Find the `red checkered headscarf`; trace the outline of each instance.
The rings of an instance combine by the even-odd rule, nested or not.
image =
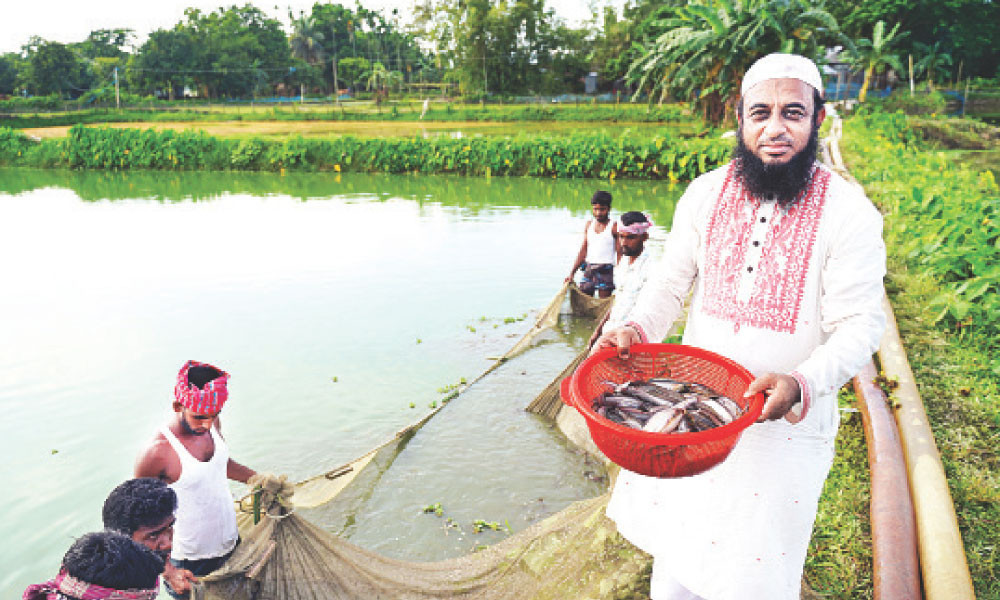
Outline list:
[[[210,364],[189,360],[182,368],[178,374],[175,390],[175,399],[186,408],[197,414],[211,415],[219,412],[228,398],[227,383],[230,375]],[[206,383],[201,389],[189,382],[188,377],[189,370],[193,367],[206,367],[218,370],[222,374],[215,379]]]
[[[95,585],[75,578],[68,574],[65,570],[61,570],[57,577],[45,583],[31,585],[23,592],[22,600],[58,600],[62,598],[73,598],[83,600],[155,600],[159,592],[159,579],[153,589],[116,590]]]

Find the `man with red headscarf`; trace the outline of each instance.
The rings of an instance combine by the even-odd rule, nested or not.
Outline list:
[[[174,416],[157,434],[136,461],[135,477],[155,477],[167,483],[177,494],[177,512],[170,560],[178,569],[186,569],[199,577],[220,568],[232,553],[239,541],[233,498],[226,478],[245,483],[256,475],[255,471],[232,460],[227,446],[221,434],[219,415],[228,397],[228,374],[209,364],[189,360],[178,374],[173,405]],[[180,597],[168,585],[167,589],[174,597]]]

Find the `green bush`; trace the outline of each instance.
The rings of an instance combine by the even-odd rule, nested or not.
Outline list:
[[[909,90],[900,89],[893,92],[889,97],[882,99],[873,98],[871,102],[873,106],[879,106],[883,111],[890,112],[900,111],[909,115],[941,115],[947,112],[949,99],[939,92],[920,91],[911,95]]]
[[[866,161],[850,167],[857,178],[879,191],[873,197],[886,215],[884,240],[896,255],[903,257],[915,272],[929,276],[940,283],[940,291],[929,303],[936,323],[957,334],[969,331],[1000,344],[1000,276],[1000,190],[991,170],[978,171],[957,165],[948,153],[929,151],[912,128],[904,134],[908,119],[899,113],[870,115],[851,121],[851,136],[866,147]],[[995,356],[990,367],[1000,376],[1000,356]]]
[[[602,134],[581,134],[562,138],[536,137],[456,139],[441,137],[308,139],[298,136],[280,140],[214,138],[204,133],[90,127],[73,126],[65,140],[44,140],[35,144],[13,129],[0,129],[0,163],[45,166],[56,164],[77,168],[121,170],[135,168],[151,169],[282,170],[286,169],[402,173],[445,173],[480,176],[529,176],[612,179],[623,178],[689,180],[728,161],[731,143],[717,138],[676,138],[662,137],[629,139]]]

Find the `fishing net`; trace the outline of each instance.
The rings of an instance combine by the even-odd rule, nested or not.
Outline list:
[[[203,578],[191,596],[196,599],[416,599],[453,598],[457,599],[644,598],[651,559],[622,538],[603,513],[610,493],[576,503],[491,547],[456,558],[435,562],[411,562],[392,559],[361,548],[311,523],[296,510],[326,505],[353,486],[370,485],[386,470],[416,431],[443,408],[443,404],[417,422],[403,429],[383,444],[347,464],[292,485],[271,476],[263,479],[260,493],[238,501],[241,544],[221,569]],[[518,342],[471,383],[469,387],[530,346],[541,333],[555,325],[568,296],[574,314],[601,319],[610,307],[611,299],[595,299],[581,293],[572,282],[564,285]],[[573,410],[561,410],[557,391],[554,402],[545,412],[573,443],[598,457],[582,418]]]
[[[245,518],[240,519],[243,541],[223,568],[204,578],[193,594],[194,599],[375,599],[422,600],[431,599],[634,598],[648,573],[649,559],[623,539],[603,513],[610,494],[599,497],[574,503],[560,512],[495,545],[463,557],[430,563],[415,563],[391,559],[363,549],[316,526],[294,512],[282,515],[284,508],[266,496],[261,502],[265,514],[255,526]]]

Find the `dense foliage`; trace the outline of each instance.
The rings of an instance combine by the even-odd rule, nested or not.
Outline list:
[[[927,306],[934,311],[934,321],[952,333],[982,336],[993,350],[990,368],[1000,376],[1000,322],[995,318],[1000,312],[1000,190],[992,172],[958,168],[949,154],[929,151],[918,152],[921,137],[920,130],[902,113],[888,114],[877,112],[860,118],[867,144],[877,147],[878,153],[871,152],[867,161],[851,167],[860,180],[882,184],[879,201],[886,216],[885,238],[887,246],[906,259],[909,267],[940,282],[940,290]]]
[[[881,21],[892,24],[899,23],[902,31],[909,32],[909,36],[900,43],[899,53],[904,60],[911,54],[916,62],[927,55],[927,47],[940,43],[939,50],[949,53],[953,64],[947,79],[954,80],[961,78],[956,68],[963,64],[964,76],[997,77],[1000,73],[1000,53],[996,53],[996,41],[1000,36],[1000,4],[987,0],[870,0],[858,3],[852,0],[827,0],[826,7],[838,20],[844,31],[852,38],[868,36],[876,22]]]
[[[685,5],[661,9],[657,14],[663,18],[653,21],[655,38],[646,45],[644,54],[632,64],[627,76],[638,85],[638,93],[647,90],[663,99],[670,97],[686,100],[695,100],[703,107],[705,118],[715,124],[733,115],[743,75],[753,62],[761,56],[774,52],[791,52],[818,59],[825,46],[843,42],[836,20],[818,4],[807,0],[749,0],[731,3],[712,0],[693,0]]]
[[[135,45],[135,31],[121,28],[97,29],[81,42],[62,44],[32,36],[18,52],[0,57],[0,94],[78,96],[89,89],[112,86],[116,68],[120,83],[132,93],[172,98],[185,94],[213,97],[246,97],[302,91],[329,94],[337,90],[370,89],[377,64],[382,68],[378,83],[399,82],[424,91],[457,90],[468,97],[583,93],[585,76],[598,74],[598,92],[633,93],[637,83],[656,93],[667,91],[680,99],[700,99],[717,112],[748,61],[765,52],[783,49],[822,58],[821,47],[851,46],[850,40],[870,39],[880,20],[888,30],[898,24],[901,38],[892,55],[903,61],[912,53],[918,78],[936,83],[955,82],[965,77],[995,79],[1000,61],[993,42],[1000,34],[1000,4],[986,0],[880,0],[860,4],[841,0],[629,0],[620,7],[592,6],[592,19],[578,27],[558,18],[548,0],[423,0],[408,14],[376,12],[358,4],[316,2],[310,10],[288,15],[288,25],[250,4],[207,11],[190,7],[176,25],[150,32],[142,44]],[[346,74],[339,74],[343,60],[349,60]],[[625,77],[633,64],[632,79],[630,84]]]
[[[634,140],[600,134],[588,134],[559,138],[535,137],[458,139],[446,138],[361,138],[305,139],[298,135],[279,142],[254,138],[220,139],[201,133],[74,126],[66,139],[34,142],[10,128],[0,128],[0,164],[101,169],[226,169],[282,171],[289,169],[400,173],[445,173],[493,176],[516,175],[569,177],[665,179],[671,181],[689,180],[727,161],[731,143],[717,139],[681,139],[660,137]]]

